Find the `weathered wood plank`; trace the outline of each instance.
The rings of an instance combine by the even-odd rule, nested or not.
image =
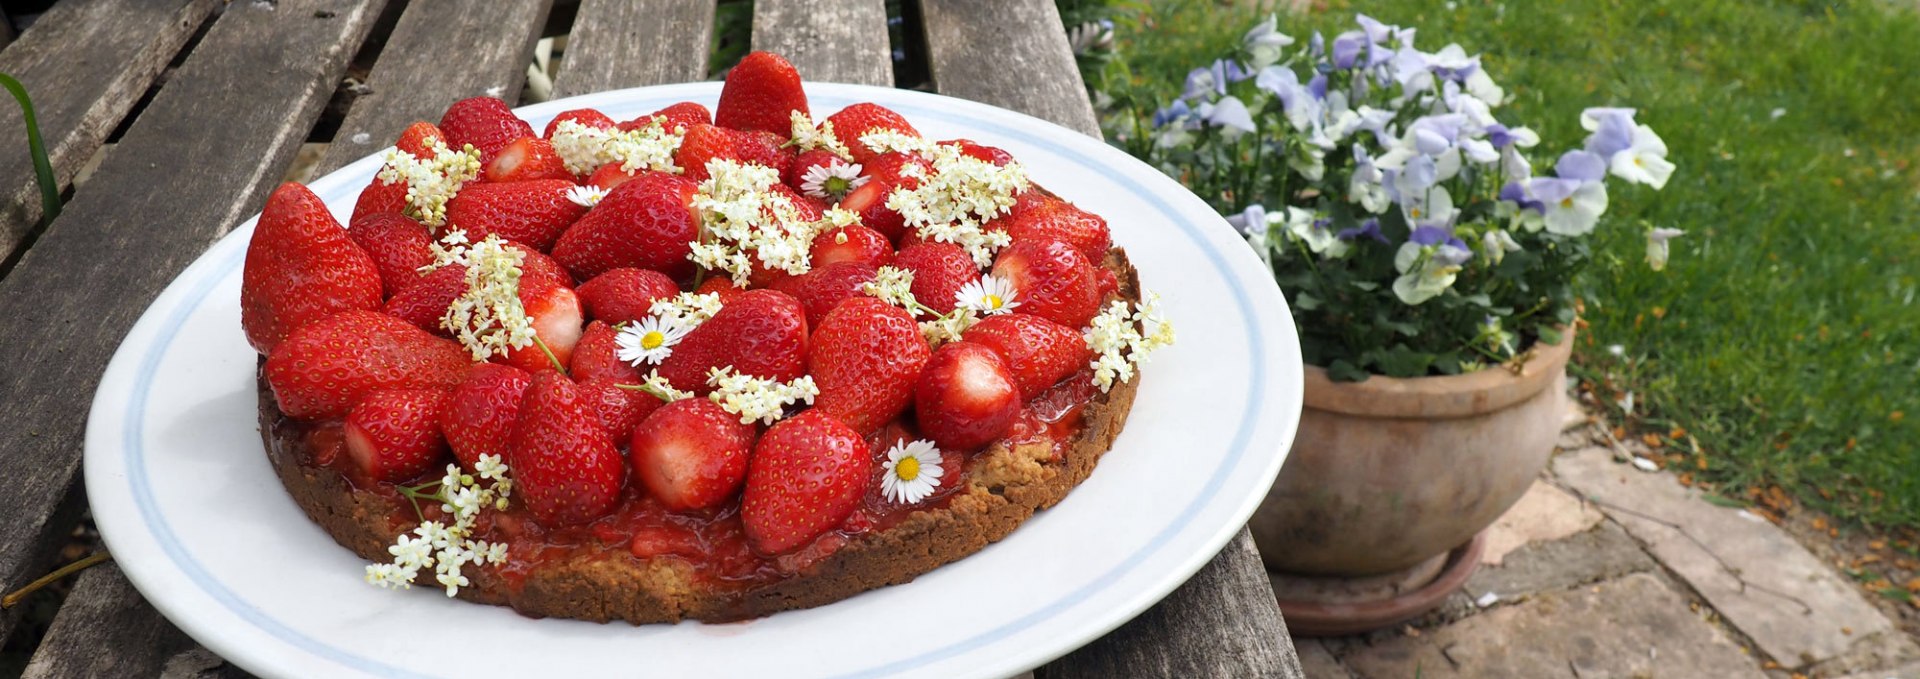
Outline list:
[[[887,36],[885,0],[755,0],[752,27],[752,49],[778,53],[792,62],[805,80],[893,86],[892,64]]]
[[[1040,117],[1096,137],[1100,132],[1063,29],[1053,0],[1009,0],[989,3],[966,0],[922,0],[920,7],[931,72],[938,92],[978,101]]]
[[[407,126],[416,120],[437,121],[447,105],[459,99],[483,95],[501,98],[512,106],[518,99],[532,51],[551,6],[551,0],[520,0],[502,3],[489,0],[414,0],[407,5],[366,82],[371,92],[356,99],[315,171],[317,177],[393,143]]]
[[[231,4],[69,205],[0,285],[0,340],[17,352],[0,372],[0,431],[0,473],[8,488],[0,496],[0,589],[9,591],[40,575],[53,544],[69,527],[50,520],[77,483],[87,412],[102,369],[131,325],[156,293],[214,240],[262,204],[318,116],[358,44],[363,40],[385,0],[281,0]]]
[[[51,628],[23,674],[23,679],[52,679],[69,677],[158,676],[167,658],[190,647],[193,642],[143,600],[114,563],[108,562],[83,572],[56,616]]]
[[[129,3],[112,0],[71,0],[54,5],[0,55],[0,70],[18,78],[33,98],[38,122],[57,181],[63,190],[217,5],[213,0],[165,0]],[[13,251],[41,217],[41,197],[24,137],[22,113],[10,102],[0,108],[0,130],[9,130],[8,140],[0,150],[0,246],[0,257]]]
[[[1038,674],[1042,679],[1067,679],[1121,677],[1233,678],[1278,677],[1297,679],[1304,676],[1249,532],[1243,529],[1214,560],[1163,601],[1115,631],[1043,668]]]
[[[705,80],[715,12],[715,0],[581,0],[555,80],[555,98],[628,87]]]

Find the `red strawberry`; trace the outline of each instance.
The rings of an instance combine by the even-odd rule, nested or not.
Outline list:
[[[299,328],[276,347],[265,365],[266,378],[284,414],[299,419],[342,418],[363,395],[380,389],[449,388],[461,381],[470,362],[467,352],[456,343],[434,336],[392,316],[373,310],[347,310]]]
[[[862,163],[862,174],[875,181],[881,181],[910,188],[918,186],[919,179],[906,169],[910,167],[919,167],[919,176],[931,175],[933,171],[932,163],[917,154],[889,152],[870,157]]]
[[[1014,242],[1058,240],[1073,246],[1093,264],[1102,261],[1112,244],[1109,229],[1104,219],[1038,189],[1025,192],[1038,195],[1039,199],[1032,201],[1024,200],[1025,193],[1013,212],[992,222],[989,227],[1005,230]]]
[[[690,204],[697,187],[696,182],[666,174],[648,172],[612,190],[600,203],[560,236],[550,254],[580,279],[591,279],[611,269],[627,267],[657,270],[676,280],[689,279],[694,271],[694,264],[687,259],[691,244],[699,235],[699,221]]]
[[[655,301],[670,298],[678,294],[679,290],[673,280],[656,271],[632,268],[616,268],[601,274],[581,285],[576,290],[591,317],[613,325],[638,320],[649,315],[651,306]]]
[[[624,169],[622,163],[612,162],[601,166],[589,175],[586,184],[596,187],[604,191],[610,191],[648,171],[640,170],[629,172]]]
[[[437,269],[400,291],[387,301],[384,310],[388,313],[426,331],[443,336],[451,336],[441,325],[441,321],[451,304],[467,291],[465,266],[454,264]]]
[[[527,507],[537,519],[550,527],[585,523],[606,514],[617,503],[625,478],[625,463],[608,435],[589,396],[564,375],[549,370],[535,375],[523,398],[508,460],[515,484],[515,501]]]
[[[841,262],[822,266],[818,265],[807,273],[776,281],[771,288],[791,295],[805,307],[807,320],[810,326],[817,327],[827,314],[845,300],[863,295],[862,286],[875,279],[876,267],[861,262]]]
[[[414,478],[427,471],[446,454],[447,445],[441,434],[439,420],[449,405],[448,392],[442,389],[403,389],[371,391],[353,406],[345,421],[345,438],[347,451],[360,470],[376,480],[398,482]]]
[[[397,213],[376,213],[352,220],[347,234],[374,262],[380,274],[384,295],[390,297],[424,277],[417,269],[434,261],[429,247],[433,240],[428,228],[416,221]]]
[[[1098,292],[1094,265],[1073,246],[1059,241],[1026,241],[1014,243],[1001,251],[992,270],[994,274],[1007,280],[1016,292],[1021,312],[1042,317],[1072,328],[1084,327],[1098,311],[1101,298]]]
[[[833,124],[835,136],[850,148],[856,162],[865,163],[876,154],[859,140],[862,136],[874,130],[887,129],[896,131],[915,137],[921,136],[901,115],[876,104],[863,102],[851,105],[828,117],[826,122]]]
[[[661,503],[674,510],[690,510],[716,506],[730,499],[744,482],[757,429],[704,397],[680,400],[659,407],[632,432],[629,455],[635,475]]]
[[[569,365],[570,374],[578,381],[584,382],[598,378],[605,378],[621,383],[634,384],[645,378],[639,368],[617,357],[617,332],[609,324],[597,320],[590,323],[575,346]]]
[[[801,220],[810,222],[822,220],[826,207],[824,202],[801,193],[783,184],[775,184],[768,188],[770,192],[784,195],[790,200],[796,211],[797,215]]]
[[[522,137],[506,145],[485,168],[484,180],[488,182],[514,182],[556,179],[572,183],[575,177],[566,167],[564,162],[548,141],[535,137]]]
[[[830,168],[847,163],[829,150],[821,149],[814,149],[798,153],[788,164],[782,175],[782,181],[792,189],[801,190],[808,172],[816,168]],[[844,192],[829,192],[829,195],[839,195]]]
[[[387,183],[376,176],[358,196],[350,221],[356,221],[366,216],[381,213],[402,213],[409,206],[406,198],[407,186],[404,182],[394,183]]]
[[[712,390],[707,381],[710,368],[732,366],[737,374],[748,374],[785,382],[805,374],[808,339],[808,327],[804,307],[791,296],[774,290],[756,289],[738,294],[715,315],[684,336],[658,370],[675,388],[704,395]]]
[[[586,208],[570,200],[566,193],[576,186],[569,178],[497,183],[471,183],[464,186],[446,205],[449,228],[465,230],[470,241],[478,242],[490,234],[544,251],[552,247],[561,234],[587,212]]]
[[[430,141],[437,140],[444,144],[447,142],[445,136],[439,128],[431,123],[423,121],[416,121],[403,131],[395,144],[398,149],[424,160],[433,158],[435,154],[430,145]]]
[[[553,258],[536,250],[532,250],[521,244],[509,241],[508,245],[523,254],[521,283],[522,287],[543,284],[559,285],[571,288],[576,284],[571,274]]]
[[[729,303],[747,290],[734,284],[730,278],[722,276],[709,278],[702,282],[695,291],[698,294],[706,294],[710,293],[717,294],[722,304]]]
[[[285,183],[272,193],[260,216],[247,248],[241,294],[242,324],[251,345],[262,354],[271,353],[277,344],[298,328],[346,309],[379,309],[383,287],[375,261],[359,248],[318,197],[301,184]]]
[[[784,140],[791,132],[791,114],[794,110],[805,114],[809,111],[800,76],[792,64],[782,57],[771,52],[755,51],[747,55],[728,73],[715,113],[715,125],[738,130],[758,130],[778,134]]]
[[[929,358],[930,349],[909,312],[864,295],[845,301],[826,315],[816,330],[807,358],[808,369],[820,392],[815,401],[815,409],[831,413],[862,434],[873,432],[905,409],[912,397],[914,382]]]
[[[1018,312],[987,317],[966,331],[961,338],[965,341],[985,346],[997,352],[1005,362],[1024,399],[1030,399],[1085,367],[1093,360],[1093,354],[1078,331],[1034,315]]]
[[[695,102],[681,102],[666,107],[658,111],[620,124],[622,131],[647,126],[655,118],[665,118],[664,128],[669,131],[698,124],[712,124],[712,115],[705,106]]]
[[[886,207],[887,195],[896,187],[893,183],[877,179],[871,179],[861,186],[853,190],[839,201],[839,208],[858,214],[860,224],[881,234],[890,241],[898,240],[907,229],[903,218],[898,212]]]
[[[742,498],[741,521],[753,550],[763,554],[776,554],[794,550],[839,525],[854,511],[863,496],[873,464],[871,453],[860,434],[823,410],[812,409],[771,426],[754,447]]]
[[[946,344],[933,352],[915,387],[916,421],[923,433],[942,448],[964,450],[978,449],[1007,434],[1022,403],[1021,393],[1002,358],[994,350],[982,345],[961,341]]]
[[[502,360],[509,364],[533,372],[554,369],[554,358],[563,366],[570,361],[573,351],[583,334],[585,316],[579,300],[570,287],[555,282],[522,275],[518,296],[540,343],[510,350]]]
[[[759,164],[784,172],[796,154],[791,148],[784,147],[788,139],[784,133],[778,134],[762,131],[732,131],[732,158],[741,162]]]
[[[627,441],[636,429],[648,416],[663,405],[659,398],[641,391],[621,388],[620,384],[635,385],[639,380],[622,380],[603,377],[581,380],[579,385],[582,392],[591,402],[608,434],[616,444]]]
[[[840,262],[855,262],[878,268],[894,256],[894,248],[883,235],[871,229],[858,225],[851,225],[822,232],[813,239],[810,250],[811,263],[816,268]]]
[[[441,414],[440,427],[455,455],[466,469],[473,470],[482,454],[500,456],[504,462],[510,448],[511,436],[517,424],[524,392],[532,382],[532,375],[512,366],[490,363],[480,363],[473,366],[452,393],[449,407]]]
[[[942,313],[949,311],[957,305],[958,294],[965,285],[980,278],[979,271],[973,260],[962,248],[949,243],[925,242],[902,249],[893,259],[891,266],[911,271],[914,277],[911,289],[919,303]]]
[[[552,138],[560,123],[570,120],[589,128],[606,129],[614,129],[618,126],[611,118],[599,110],[590,108],[568,110],[559,114],[549,122],[541,137],[548,139]]]
[[[530,125],[516,116],[501,100],[490,97],[473,97],[455,102],[449,106],[439,123],[439,128],[446,137],[448,145],[456,150],[469,143],[482,152],[481,163],[488,164],[498,152],[516,139],[534,135]]]
[[[944,144],[953,144],[959,146],[963,155],[990,162],[997,166],[1004,166],[1014,161],[1011,154],[1000,148],[983,145],[968,139],[955,139],[938,143]]]
[[[728,130],[711,125],[695,124],[688,127],[675,154],[675,164],[682,168],[684,177],[694,181],[702,181],[709,177],[706,168],[709,161],[720,158],[733,158],[733,135]]]

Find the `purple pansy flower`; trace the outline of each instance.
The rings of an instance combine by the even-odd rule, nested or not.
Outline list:
[[[1556,164],[1555,171],[1559,178],[1583,181],[1600,181],[1604,179],[1608,163],[1600,156],[1583,150],[1571,150],[1562,155]]]
[[[1390,244],[1390,240],[1381,232],[1379,220],[1375,218],[1370,218],[1360,223],[1358,227],[1344,229],[1336,233],[1336,237],[1342,240],[1352,241],[1364,236],[1384,244]]]

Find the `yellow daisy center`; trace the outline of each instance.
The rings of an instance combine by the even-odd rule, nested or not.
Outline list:
[[[1000,296],[992,294],[987,294],[985,297],[986,306],[990,309],[998,309],[1002,307],[1005,301]]]
[[[916,479],[920,473],[920,462],[918,458],[912,457],[905,457],[897,462],[894,470],[897,477],[905,481],[911,481]]]
[[[664,334],[658,331],[651,331],[643,335],[641,339],[640,344],[643,349],[650,350],[661,347],[665,342],[665,338]]]

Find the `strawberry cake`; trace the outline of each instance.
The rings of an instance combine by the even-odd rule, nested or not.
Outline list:
[[[1084,480],[1124,426],[1134,396],[1136,365],[1173,338],[1102,219],[1042,189],[1007,151],[969,141],[925,139],[901,114],[865,102],[815,120],[794,67],[777,55],[756,51],[730,72],[715,110],[689,101],[623,122],[592,109],[567,110],[538,132],[494,98],[468,98],[404,132],[342,226],[306,187],[287,183],[272,194],[251,237],[243,273],[242,324],[260,360],[259,420],[269,459],[293,500],[338,543],[367,560],[367,582],[400,590],[416,585],[538,616],[641,623],[739,619],[822,604],[913,578],[1001,539]]]

